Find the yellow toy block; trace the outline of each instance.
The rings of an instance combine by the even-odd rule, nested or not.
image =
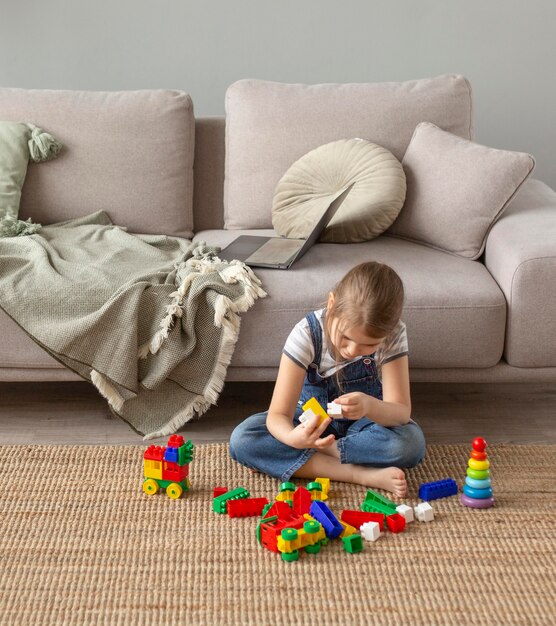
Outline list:
[[[325,532],[321,524],[317,522],[305,522],[311,524],[317,523],[320,527],[318,532],[308,532],[304,529],[289,529],[296,538],[291,540],[285,539],[281,536],[277,536],[277,547],[280,552],[290,553],[308,546],[313,545],[325,538]]]
[[[293,495],[294,491],[287,490],[277,494],[275,498],[276,501],[284,501],[293,500]]]
[[[322,486],[322,494],[328,496],[330,485],[330,479],[328,478],[324,478],[318,477],[316,478],[315,478],[314,482],[319,482]]]
[[[354,527],[341,520],[338,520],[343,527],[344,529],[342,533],[340,535],[341,538],[356,534],[360,532]]]
[[[309,409],[313,411],[316,415],[320,416],[319,425],[325,420],[329,417],[327,413],[319,403],[316,398],[312,397],[302,407],[304,411]]]
[[[160,461],[144,459],[144,474],[145,478],[150,478],[162,480],[162,464]]]

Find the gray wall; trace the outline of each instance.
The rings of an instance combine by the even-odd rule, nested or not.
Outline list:
[[[399,0],[109,0],[0,0],[0,86],[108,90],[147,88],[180,88],[192,94],[197,116],[223,115],[225,88],[236,79],[250,77],[289,82],[359,82],[412,79],[453,72],[465,74],[473,85],[477,141],[494,147],[527,151],[537,158],[536,176],[556,188],[556,35],[556,3],[552,0]]]

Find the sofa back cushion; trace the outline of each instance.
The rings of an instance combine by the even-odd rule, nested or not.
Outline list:
[[[287,84],[258,80],[241,80],[231,85],[226,92],[226,148],[224,202],[225,229],[268,228],[272,226],[271,212],[273,196],[277,183],[291,165],[304,154],[321,145],[338,139],[359,137],[387,148],[401,161],[417,124],[428,120],[441,128],[466,139],[473,139],[471,87],[462,75],[443,75],[438,77],[404,82],[311,85]]]
[[[193,194],[194,119],[191,98],[184,91],[150,90],[114,92],[35,90],[0,88],[0,120],[32,122],[55,136],[65,146],[58,158],[44,168],[30,163],[21,199],[20,217],[47,224],[85,215],[102,209],[106,211],[115,223],[138,233],[158,233],[191,237],[193,229],[192,198]]]

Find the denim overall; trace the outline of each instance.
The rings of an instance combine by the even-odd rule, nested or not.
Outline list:
[[[425,439],[420,427],[413,421],[401,426],[387,428],[372,421],[365,416],[357,420],[333,419],[321,436],[335,435],[341,462],[376,467],[411,467],[417,465],[425,456]],[[301,450],[288,446],[277,439],[266,428],[267,411],[249,417],[235,428],[230,439],[230,453],[233,459],[246,466],[286,481],[318,450],[312,448]],[[321,376],[318,371],[322,356],[322,328],[314,313],[308,313],[307,320],[311,333],[315,355],[314,362],[308,366],[300,398],[293,419],[294,427],[299,424],[299,418],[303,411],[302,406],[313,395],[326,410],[327,404],[343,394],[358,391],[382,400],[382,387],[373,355],[366,356],[345,366],[340,373],[340,388],[337,382],[335,373],[327,377]]]

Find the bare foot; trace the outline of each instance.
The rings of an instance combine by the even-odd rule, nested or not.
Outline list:
[[[370,468],[366,467],[358,469],[358,481],[365,486],[373,488],[380,488],[388,491],[398,498],[404,498],[407,492],[407,485],[404,472],[399,468],[393,466],[385,468]]]

